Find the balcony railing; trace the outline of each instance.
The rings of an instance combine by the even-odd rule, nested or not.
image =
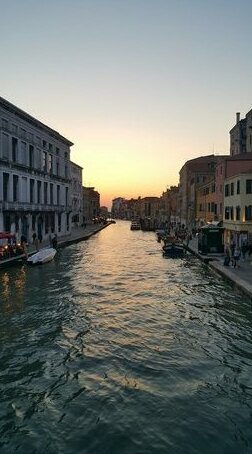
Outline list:
[[[37,204],[24,202],[23,202],[4,201],[0,202],[0,210],[3,211],[11,211],[40,212],[58,212],[56,213],[65,212],[70,212],[72,208],[68,206],[60,205],[59,205]]]

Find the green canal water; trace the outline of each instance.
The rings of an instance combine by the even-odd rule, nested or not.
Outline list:
[[[252,302],[235,291],[225,282],[211,273],[206,266],[190,255],[182,260],[164,259],[161,253],[161,246],[152,232],[131,231],[129,222],[118,221],[86,241],[60,250],[54,261],[41,267],[29,268],[25,265],[0,272],[0,453],[43,453],[146,454],[150,453],[167,454],[252,453]]]

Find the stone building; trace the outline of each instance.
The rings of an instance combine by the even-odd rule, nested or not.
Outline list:
[[[229,244],[233,241],[237,244],[241,246],[244,241],[252,244],[252,170],[248,173],[240,173],[225,179],[224,194],[224,214],[223,225],[225,229],[225,242]]]
[[[244,119],[240,119],[240,113],[236,113],[236,123],[234,127],[230,131],[230,156],[240,155],[239,154],[252,152],[252,109],[246,115]]]
[[[15,232],[19,235],[24,234],[30,242],[34,231],[41,238],[47,238],[53,231],[60,236],[71,232],[71,212],[72,208],[70,170],[70,148],[73,143],[51,128],[1,97],[0,100],[0,231],[8,231]]]
[[[212,154],[210,155],[199,157],[186,162],[180,171],[180,224],[190,229],[197,227],[197,216],[196,193],[199,187],[207,183],[214,178],[216,165],[224,157],[220,155],[218,156]]]
[[[196,227],[200,227],[206,224],[217,220],[216,191],[215,178],[213,178],[206,183],[200,186],[196,190]]]
[[[83,210],[82,208],[83,215],[82,224],[87,224],[91,223],[98,218],[99,218],[100,214],[100,194],[96,191],[94,187],[82,187],[82,191],[83,197],[82,201],[83,205]]]
[[[72,217],[71,215],[72,222],[72,226],[74,227],[78,227],[82,224],[83,220],[83,204],[82,199],[83,195],[82,184],[82,172],[83,168],[80,166],[71,161],[70,163],[71,175],[71,183],[72,205]]]

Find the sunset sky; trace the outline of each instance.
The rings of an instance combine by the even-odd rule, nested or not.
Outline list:
[[[242,119],[252,107],[252,63],[251,52],[252,34],[251,30],[252,4],[250,0],[119,0],[14,0],[0,0],[0,52],[1,56],[0,95],[73,141],[71,159],[83,167],[83,185],[94,186],[101,193],[101,205],[111,206],[112,199],[119,196],[126,198],[151,195],[160,196],[167,187],[178,183],[180,169],[186,161],[200,155],[229,153],[229,131],[235,123],[235,112],[241,112]]]

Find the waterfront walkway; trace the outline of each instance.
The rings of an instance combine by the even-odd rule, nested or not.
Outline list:
[[[110,225],[110,222],[104,224],[88,224],[85,228],[81,227],[73,228],[70,234],[58,237],[57,247],[60,248],[64,247],[77,242],[86,240],[106,227]],[[0,270],[16,264],[20,262],[24,262],[26,258],[25,254],[21,254],[21,255],[2,260],[0,262]],[[28,256],[29,256],[36,252],[36,248],[33,244],[29,244],[27,248],[28,252]],[[43,241],[39,245],[39,249],[50,246],[48,239]]]
[[[233,285],[245,293],[252,298],[252,256],[248,257],[248,254],[245,260],[240,259],[240,268],[234,268],[230,265],[228,266],[224,266],[224,254],[209,254],[205,255],[198,252],[198,238],[193,238],[189,243],[187,249],[208,265],[211,269],[220,274],[225,278],[232,282]]]

